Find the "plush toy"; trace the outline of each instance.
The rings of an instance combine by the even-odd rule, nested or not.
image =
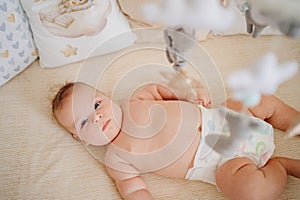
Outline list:
[[[188,56],[189,49],[192,47],[194,40],[195,34],[195,30],[188,27],[179,27],[181,28],[171,29],[165,29],[164,32],[164,39],[166,43],[166,55],[168,60],[172,65],[173,63],[173,68],[177,71],[183,70],[185,65],[187,61],[186,59]]]
[[[158,4],[146,4],[143,8],[142,12],[146,20],[155,22],[171,28],[178,27],[186,27],[193,28],[197,30],[210,31],[223,31],[227,29],[231,26],[234,21],[235,17],[234,10],[232,5],[228,3],[228,0],[188,0],[190,1],[182,0],[165,0]]]
[[[226,157],[233,157],[238,151],[242,153],[245,144],[249,142],[254,143],[252,136],[253,132],[261,132],[261,130],[267,130],[268,128],[266,125],[249,118],[246,114],[239,114],[235,112],[225,109],[225,107],[220,108],[216,109],[216,114],[215,119],[217,116],[219,121],[223,120],[227,123],[222,123],[223,127],[215,133],[211,133],[207,135],[204,139],[206,144],[212,148],[216,152]]]
[[[167,27],[164,32],[164,38],[167,45],[166,49],[166,53],[168,60],[173,66],[174,70],[181,70],[184,66],[186,62],[185,58],[187,54],[195,35],[196,30],[200,30],[208,32],[213,31],[224,31],[229,28],[234,21],[235,17],[233,6],[228,0],[188,0],[190,1],[182,0],[165,0],[158,3],[152,3],[145,4],[142,10],[145,20],[157,23]]]
[[[231,89],[233,94],[232,93],[234,99],[243,103],[245,107],[243,108],[256,106],[260,101],[261,95],[264,94],[270,95],[275,93],[278,87],[282,82],[286,81],[295,75],[298,70],[298,66],[297,62],[293,61],[278,63],[276,55],[273,53],[268,53],[252,66],[237,71],[233,73],[228,77],[227,84]],[[238,153],[236,150],[243,151],[247,142],[256,145],[256,149],[259,149],[262,143],[258,142],[257,145],[251,136],[256,133],[261,133],[261,135],[272,134],[273,132],[270,127],[263,123],[259,123],[253,118],[251,118],[245,113],[238,114],[224,108],[218,108],[215,117],[223,116],[225,124],[222,128],[214,133],[207,135],[204,140],[208,146],[218,153],[226,157],[231,157]],[[291,137],[300,133],[300,114],[296,119],[293,126],[287,131],[287,137]]]
[[[251,34],[254,38],[258,37],[265,27],[269,26],[274,29],[278,29],[284,34],[289,37],[296,38],[300,38],[300,1],[294,0],[235,0],[235,2],[242,12],[244,12],[247,26],[247,32]]]
[[[165,0],[158,3],[148,3],[143,6],[142,11],[145,20],[157,23],[167,27],[164,32],[164,38],[167,46],[166,49],[166,54],[169,62],[173,64],[173,68],[178,71],[182,69],[186,62],[186,54],[187,54],[195,35],[196,30],[200,30],[208,32],[213,31],[223,31],[230,27],[234,21],[235,17],[233,6],[229,2],[228,0],[188,0],[190,1],[182,0]]]
[[[298,63],[292,60],[290,61],[279,63],[275,54],[270,52],[269,52],[260,59],[260,60],[250,67],[239,70],[233,73],[228,77],[227,84],[232,91],[233,98],[238,101],[242,102],[246,107],[252,107],[256,105],[260,102],[261,96],[262,94],[269,95],[274,94],[281,83],[288,80],[293,77],[297,73],[298,69]],[[295,121],[293,126],[287,131],[287,136],[290,137],[294,136],[300,133],[300,115]],[[248,131],[249,132],[252,128],[249,123],[244,122],[239,125],[243,125],[239,131],[239,132],[243,131],[244,133]],[[229,125],[232,122],[228,121]]]
[[[293,77],[297,73],[298,69],[298,63],[292,60],[290,61],[279,63],[275,54],[270,52],[263,56],[260,60],[253,65],[247,68],[242,69],[232,73],[227,80],[227,85],[232,91],[234,99],[241,102],[248,107],[252,107],[256,105],[260,102],[261,94],[271,95],[275,93],[279,85]]]

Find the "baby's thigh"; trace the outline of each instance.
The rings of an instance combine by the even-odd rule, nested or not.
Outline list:
[[[264,174],[258,169],[253,161],[248,158],[242,157],[238,158],[234,158],[226,162],[217,169],[216,176],[216,183],[219,189],[228,196],[232,199],[253,199],[251,193],[255,193],[255,197],[260,196],[259,194],[263,192],[263,184]]]

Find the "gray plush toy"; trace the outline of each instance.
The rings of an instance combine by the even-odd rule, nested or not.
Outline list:
[[[224,118],[227,122],[230,135],[210,134],[205,137],[205,140],[206,144],[210,146],[213,150],[222,155],[226,157],[233,157],[235,152],[235,150],[240,148],[242,142],[246,140],[251,139],[253,130],[255,132],[259,130],[264,129],[264,127],[261,127],[262,125],[258,123],[254,120],[250,120],[247,118],[242,116],[247,114],[237,115],[235,114],[237,113],[227,112],[225,108],[226,107],[221,107],[218,111]]]
[[[166,55],[168,60],[172,65],[173,63],[173,68],[177,71],[183,70],[182,69],[186,63],[186,59],[187,53],[189,49],[192,46],[194,37],[195,37],[195,30],[191,28],[185,27],[177,27],[179,28],[171,29],[165,29],[164,32],[164,39],[167,46],[166,47]]]

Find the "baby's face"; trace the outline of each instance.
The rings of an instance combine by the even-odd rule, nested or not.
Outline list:
[[[104,95],[100,92],[89,86],[81,83],[74,84],[74,86],[70,94],[64,102],[61,110],[56,113],[56,116],[59,122],[69,131],[77,136],[83,141],[89,144],[96,145],[104,145],[109,143],[117,136],[120,131],[120,127],[122,122],[122,112],[119,106],[115,103],[109,98]]]

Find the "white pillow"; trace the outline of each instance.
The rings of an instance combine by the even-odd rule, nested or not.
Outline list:
[[[33,41],[32,36],[27,18],[18,0],[11,0],[7,1],[0,1],[0,12],[1,16],[0,27],[0,39],[1,37],[0,46],[0,87],[14,77],[22,71],[37,58],[37,52]]]
[[[36,45],[39,51],[40,63],[41,67],[54,67],[63,65],[82,60],[93,54],[93,56],[101,55],[122,49],[133,44],[136,39],[135,35],[131,31],[128,21],[120,10],[115,0],[26,0],[21,0],[22,5],[28,16]],[[96,51],[94,49],[98,47]]]

